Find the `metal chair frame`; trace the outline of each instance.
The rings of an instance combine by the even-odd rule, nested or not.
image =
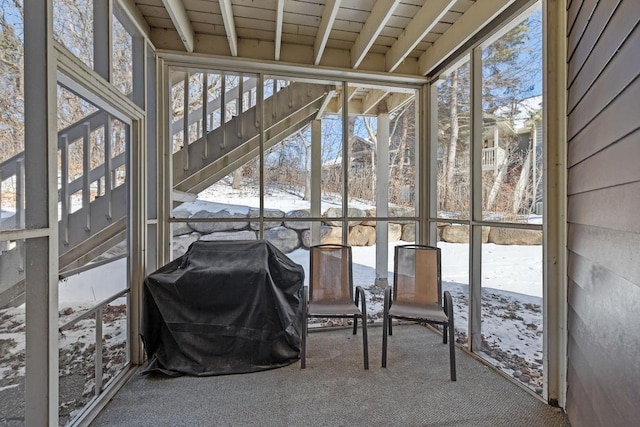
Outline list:
[[[302,328],[301,355],[301,367],[303,370],[306,366],[306,345],[308,333],[308,318],[353,318],[353,335],[357,334],[358,317],[362,319],[364,369],[369,369],[366,304],[364,289],[360,286],[356,286],[355,299],[354,301],[352,270],[352,255],[350,246],[333,244],[323,244],[310,247],[310,270],[309,287],[305,286],[303,291]],[[314,313],[309,311],[311,304],[316,303],[322,304],[323,300],[314,300],[313,290],[315,286],[319,287],[321,286],[314,282],[314,260],[314,251],[333,250],[345,251],[347,255],[349,302],[342,302],[336,303],[341,306],[343,313]]]
[[[394,285],[392,290],[390,286],[385,288],[384,305],[383,328],[382,361],[382,367],[386,369],[387,363],[387,351],[388,335],[392,335],[392,318],[417,321],[423,321],[430,324],[443,326],[443,344],[449,343],[450,375],[452,381],[456,381],[455,350],[455,333],[452,298],[450,292],[444,291],[444,307],[443,304],[443,299],[441,275],[441,255],[440,248],[424,245],[411,244],[413,245],[406,245],[396,246],[394,254]],[[416,311],[415,313],[394,314],[392,310],[393,303],[398,299],[398,276],[399,272],[398,263],[400,250],[412,248],[418,250],[431,250],[436,251],[437,257],[436,279],[437,283],[437,302],[434,301],[432,307],[442,307],[447,320],[431,318],[423,316]],[[423,306],[415,304],[415,308],[422,308]],[[406,310],[408,305],[405,303],[404,307]],[[411,311],[410,305],[408,310]]]

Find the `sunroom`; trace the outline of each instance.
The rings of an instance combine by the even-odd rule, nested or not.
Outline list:
[[[454,295],[457,346],[542,401],[565,410],[572,425],[612,419],[620,426],[640,420],[634,383],[640,371],[634,350],[640,343],[638,331],[621,331],[618,326],[637,321],[640,275],[630,255],[640,247],[640,231],[632,219],[640,177],[632,159],[638,158],[637,97],[639,8],[633,0],[614,2],[530,0],[315,0],[185,0],[58,0],[43,2],[4,1],[0,23],[4,111],[0,126],[0,304],[3,322],[0,332],[0,420],[7,425],[88,425],[146,361],[140,336],[143,278],[181,255],[196,240],[267,240],[309,272],[309,247],[323,242],[350,245],[354,254],[354,285],[366,288],[370,325],[381,324],[380,296],[393,277],[393,247],[410,242],[441,248],[443,287]],[[607,256],[600,256],[596,244],[606,246]],[[616,202],[616,218],[605,220]],[[603,351],[617,349],[607,362]]]

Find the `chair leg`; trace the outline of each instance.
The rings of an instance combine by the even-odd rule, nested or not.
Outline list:
[[[301,369],[305,369],[306,365],[306,345],[308,329],[307,303],[308,299],[308,292],[307,287],[304,287],[303,292],[302,309],[301,342]]]
[[[382,368],[386,368],[387,362],[387,350],[388,336],[392,331],[391,320],[391,316],[389,315],[389,311],[391,303],[391,291],[390,287],[386,287],[384,295],[383,314],[383,332],[382,355]]]
[[[385,290],[384,301],[384,305],[385,309],[387,312],[390,310],[392,302],[391,299],[391,289],[392,288],[388,287]],[[387,326],[387,322],[384,322],[386,328],[387,327],[388,327],[388,334],[391,335],[393,334],[392,324],[392,320],[391,316],[388,316],[388,326]]]
[[[369,369],[368,350],[367,322],[366,298],[365,295],[364,290],[361,286],[356,286],[356,293],[355,302],[356,306],[361,302],[361,311],[360,315],[355,314],[354,317],[354,325],[353,334],[356,335],[357,319],[361,315],[362,320],[363,338],[363,347],[364,369]],[[360,302],[360,297],[362,298]]]
[[[362,324],[363,334],[363,349],[364,365],[364,369],[367,370],[369,369],[369,365],[368,344],[367,323],[365,319],[363,318]]]
[[[455,361],[454,328],[453,322],[449,322],[448,326],[449,338],[450,363],[451,381],[456,381],[456,365]]]
[[[357,335],[357,330],[358,316],[354,314],[353,319],[353,335]],[[360,290],[356,289],[355,301],[355,305],[358,306],[359,304],[360,294]],[[363,323],[365,323],[365,319],[363,317]],[[364,302],[364,295],[363,297],[363,304]]]
[[[447,325],[442,325],[442,332],[443,340],[443,344],[447,344],[447,338],[448,330]]]
[[[446,325],[443,325],[443,342],[446,343],[446,333],[445,329],[448,329],[448,333],[450,356],[450,362],[451,380],[456,381],[455,351],[455,340],[454,336],[455,332],[454,321],[453,306],[452,299],[451,295],[449,291],[444,291],[444,306],[445,312],[447,316],[448,321]]]
[[[390,329],[391,320],[386,309],[385,309],[383,317],[383,329],[382,352],[382,368],[386,368],[387,362],[387,350],[388,332]]]

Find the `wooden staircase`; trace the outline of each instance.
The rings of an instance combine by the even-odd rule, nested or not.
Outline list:
[[[59,270],[63,272],[85,265],[126,239],[128,192],[126,180],[120,183],[115,172],[127,165],[124,152],[114,156],[105,152],[106,161],[75,180],[69,181],[69,144],[81,142],[84,146],[83,155],[88,157],[90,135],[104,130],[107,136],[111,117],[105,112],[99,111],[59,132],[59,148],[62,161],[59,194],[61,209],[59,225]],[[303,83],[292,83],[277,91],[263,102],[266,112],[261,115],[255,105],[198,139],[173,153],[173,170],[174,190],[189,193],[200,192],[258,154],[260,147],[260,129],[265,131],[264,148],[267,149],[312,121],[315,117],[330,89],[326,86]],[[0,307],[21,304],[24,300],[24,245],[22,241],[12,241],[0,245]],[[0,181],[13,178],[18,182],[15,204],[18,208],[15,215],[1,221],[0,228],[22,228],[24,195],[19,189],[24,178],[24,157],[22,153],[0,164]],[[81,193],[82,207],[72,210],[72,195]],[[188,121],[202,120],[202,113],[197,111],[188,115]],[[103,186],[99,196],[92,196],[91,189],[98,183]],[[84,170],[89,169],[89,159],[84,159]],[[263,116],[264,125],[259,124]]]

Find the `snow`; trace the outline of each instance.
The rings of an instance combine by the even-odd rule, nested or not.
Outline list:
[[[541,382],[528,377],[539,377],[542,363],[542,246],[530,246],[483,244],[482,257],[482,315],[483,357],[515,377],[527,377],[529,385],[541,394]],[[60,325],[121,290],[127,282],[126,259],[117,260],[62,280],[59,287]],[[454,299],[455,319],[458,342],[465,342],[468,328],[469,268],[468,244],[439,242],[442,254],[443,289],[450,291]],[[383,308],[383,290],[373,285],[376,278],[376,246],[358,247],[353,246],[353,283],[364,287],[367,295],[367,309],[370,321],[381,322]],[[245,189],[231,192],[226,184],[224,193],[215,187],[199,195],[199,201],[181,205],[193,213],[212,206],[234,213],[247,214],[249,207],[259,207],[259,193]],[[15,360],[15,355],[24,353],[24,306],[0,310],[0,341],[9,342],[12,347],[3,351]],[[91,330],[95,322],[86,319],[61,335],[61,347],[79,345],[86,350],[95,339]],[[298,195],[280,191],[268,191],[269,198],[265,200],[265,207],[276,207],[284,211],[309,207]],[[0,360],[0,389],[16,386],[11,382],[24,373],[24,367],[17,367],[14,362],[8,363],[3,356]],[[126,327],[122,319],[116,318],[105,324],[105,330],[111,331],[107,344],[114,347],[126,342]],[[309,252],[305,249],[298,249],[286,255],[305,268],[305,276],[309,277]],[[393,274],[393,246],[409,242],[398,241],[388,244],[388,277],[391,285]],[[341,206],[340,202],[325,199],[323,206]],[[122,298],[111,305],[124,307],[126,300]],[[514,357],[529,368],[524,375],[522,365],[512,361]]]
[[[249,186],[243,186],[239,189],[234,190],[230,186],[230,184],[222,180],[200,193],[197,200],[206,201],[207,204],[212,202],[253,208],[257,209],[260,205],[260,196],[259,192],[255,187]],[[280,188],[266,188],[264,203],[265,209],[278,209],[286,212],[294,210],[310,208],[310,202],[302,199],[302,195],[300,191],[285,191]],[[324,194],[321,201],[321,211],[324,212],[331,207],[342,208],[342,198]],[[370,209],[371,205],[358,200],[353,199],[349,201],[349,207],[354,207],[362,209]],[[195,202],[182,204],[175,210],[187,210],[193,213],[197,212],[199,205],[194,205]]]
[[[103,301],[118,292],[122,290],[127,282],[126,267],[127,263],[126,259],[122,258],[110,263],[106,264],[69,277],[59,282],[59,306],[62,308],[66,306],[77,304],[84,304],[88,302],[97,303]]]

